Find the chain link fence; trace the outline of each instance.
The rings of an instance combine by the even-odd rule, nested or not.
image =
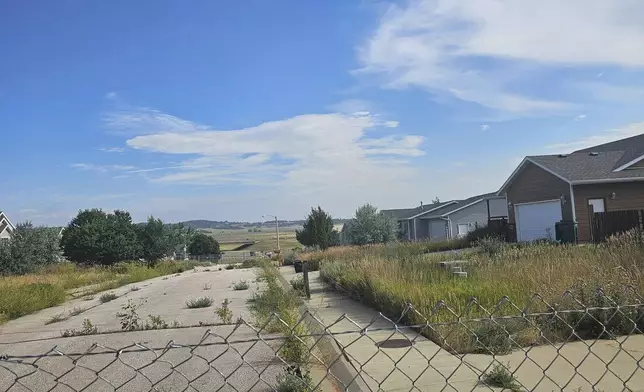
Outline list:
[[[277,391],[464,391],[487,390],[536,391],[644,391],[644,335],[644,305],[636,295],[623,296],[619,301],[597,290],[590,306],[570,293],[564,293],[560,304],[547,304],[537,294],[527,306],[520,307],[504,297],[495,307],[486,310],[473,298],[462,312],[457,312],[444,301],[438,302],[432,315],[421,315],[409,304],[395,320],[382,315],[366,320],[359,314],[345,315],[326,325],[313,313],[305,311],[297,323],[289,326],[275,313],[265,325],[257,326],[240,319],[235,325],[144,331],[102,334],[40,341],[35,344],[15,344],[8,348],[0,346],[0,391],[12,392],[33,391]],[[123,343],[136,337],[140,343]]]

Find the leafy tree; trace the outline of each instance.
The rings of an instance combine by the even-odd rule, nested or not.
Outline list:
[[[193,255],[205,255],[220,254],[220,247],[218,242],[212,237],[208,235],[201,233],[196,233],[192,238],[188,247],[188,252]]]
[[[326,249],[331,246],[336,245],[338,241],[338,233],[334,228],[332,217],[324,211],[318,205],[317,209],[313,208],[307,218],[302,230],[296,230],[296,239],[303,245],[308,246],[317,246],[321,249]]]
[[[368,204],[366,204],[357,210],[353,219],[346,223],[343,230],[349,243],[356,245],[360,245],[391,242],[396,240],[398,228],[396,221],[392,218],[378,211],[377,208]]]
[[[32,272],[39,266],[52,263],[59,261],[60,254],[59,245],[58,230],[54,228],[44,227],[35,227],[29,222],[25,222],[17,225],[10,240],[0,240],[0,275],[5,274],[22,274]]]
[[[70,222],[63,232],[61,243],[65,257],[74,262],[88,264],[96,263],[104,265],[109,265],[120,261],[131,260],[139,257],[141,250],[137,234],[137,230],[133,224],[130,214],[125,211],[116,210],[111,214],[98,209],[79,211],[78,215]]]
[[[141,249],[141,257],[146,260],[149,266],[154,266],[161,258],[172,253],[178,246],[186,243],[190,230],[184,228],[183,224],[166,224],[160,219],[150,216],[147,222],[138,226],[138,238]]]

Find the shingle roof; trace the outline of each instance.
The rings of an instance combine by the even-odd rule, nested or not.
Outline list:
[[[435,211],[431,215],[423,216],[423,218],[435,218],[450,214],[454,211],[464,207],[479,200],[483,200],[491,198],[496,198],[498,197],[495,192],[491,193],[482,194],[470,197],[466,199],[461,200],[457,200],[455,204],[452,204],[440,209]]]
[[[381,210],[382,212],[391,216],[398,220],[404,220],[418,215],[425,211],[430,213],[430,215],[423,215],[422,218],[437,217],[451,213],[451,212],[476,201],[476,200],[497,197],[495,193],[488,193],[484,194],[478,195],[462,200],[455,200],[434,204],[425,205],[421,208],[419,207],[408,209],[403,209]]]
[[[602,151],[593,156],[588,152],[580,152],[574,153],[564,156],[555,155],[535,156],[529,156],[528,159],[544,167],[571,182],[582,181],[644,177],[644,172],[637,170],[625,170],[617,172],[612,171],[625,163],[630,161],[637,157],[626,151]]]
[[[428,212],[438,208],[441,208],[453,202],[451,201],[445,202],[425,205],[413,208],[401,209],[397,209],[381,210],[381,212],[394,218],[397,220],[405,220],[420,214],[426,211]]]

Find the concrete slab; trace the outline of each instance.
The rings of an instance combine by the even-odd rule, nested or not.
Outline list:
[[[644,360],[644,336],[636,335],[614,341],[583,341],[554,346],[543,346],[527,348],[502,356],[491,356],[475,354],[453,355],[408,328],[396,328],[395,324],[382,316],[378,312],[355,301],[348,296],[330,290],[321,282],[318,272],[310,272],[312,298],[307,303],[308,308],[333,336],[340,349],[365,382],[367,390],[378,391],[442,390],[457,391],[488,390],[493,389],[480,382],[482,375],[496,364],[501,363],[510,369],[524,389],[532,391],[593,391],[597,390],[610,391],[626,390],[635,391],[644,391],[644,370],[640,362]],[[280,270],[287,281],[296,275],[292,267],[284,267]],[[382,342],[399,340],[400,345],[392,347],[382,346]]]
[[[159,315],[167,322],[177,321],[182,325],[196,324],[200,321],[217,322],[213,309],[226,298],[230,299],[234,319],[240,316],[247,320],[251,319],[245,302],[259,287],[252,269],[220,270],[208,266],[209,272],[202,268],[166,278],[158,278],[112,290],[120,298],[101,305],[97,296],[91,301],[77,300],[12,321],[0,327],[0,391],[44,391],[55,387],[54,378],[70,372],[58,380],[62,384],[67,384],[71,390],[79,390],[94,382],[86,391],[114,390],[118,385],[125,384],[118,391],[150,391],[153,385],[160,391],[172,391],[185,390],[189,379],[192,390],[203,391],[217,390],[262,391],[272,390],[277,376],[283,372],[284,364],[275,358],[275,353],[283,342],[282,338],[273,334],[258,333],[246,324],[237,327],[230,325],[116,333],[62,338],[59,331],[71,328],[80,329],[83,319],[88,317],[100,332],[117,331],[121,328],[116,314],[129,298],[136,302],[144,298],[148,300],[138,311],[140,316]],[[75,307],[84,307],[86,311],[63,322],[44,325],[54,314],[69,311]],[[198,309],[186,309],[185,301],[207,295],[215,300],[212,307]],[[231,285],[240,280],[246,280],[252,285],[248,291],[234,291]],[[58,384],[54,391],[70,390]],[[211,285],[210,290],[204,290],[205,284]],[[40,357],[49,352],[52,356]],[[33,372],[31,376],[20,377]],[[139,287],[133,292],[132,286]]]

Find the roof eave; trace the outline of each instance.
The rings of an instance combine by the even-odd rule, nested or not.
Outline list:
[[[422,213],[406,218],[400,219],[398,220],[408,220],[413,219],[425,214],[436,210],[447,206],[458,202],[456,201],[450,201],[445,203],[444,203],[437,207],[432,208],[422,212]]]
[[[629,182],[633,182],[644,181],[644,177],[625,177],[621,178],[614,178],[598,179],[582,180],[578,180],[571,182],[571,185],[600,184],[601,183],[614,183]]]
[[[511,183],[514,178],[518,174],[520,170],[527,162],[531,163],[545,171],[553,175],[569,184],[572,184],[572,181],[557,173],[543,165],[533,160],[526,156],[521,163],[517,167],[508,178],[496,194],[498,196],[502,196],[503,192]]]

